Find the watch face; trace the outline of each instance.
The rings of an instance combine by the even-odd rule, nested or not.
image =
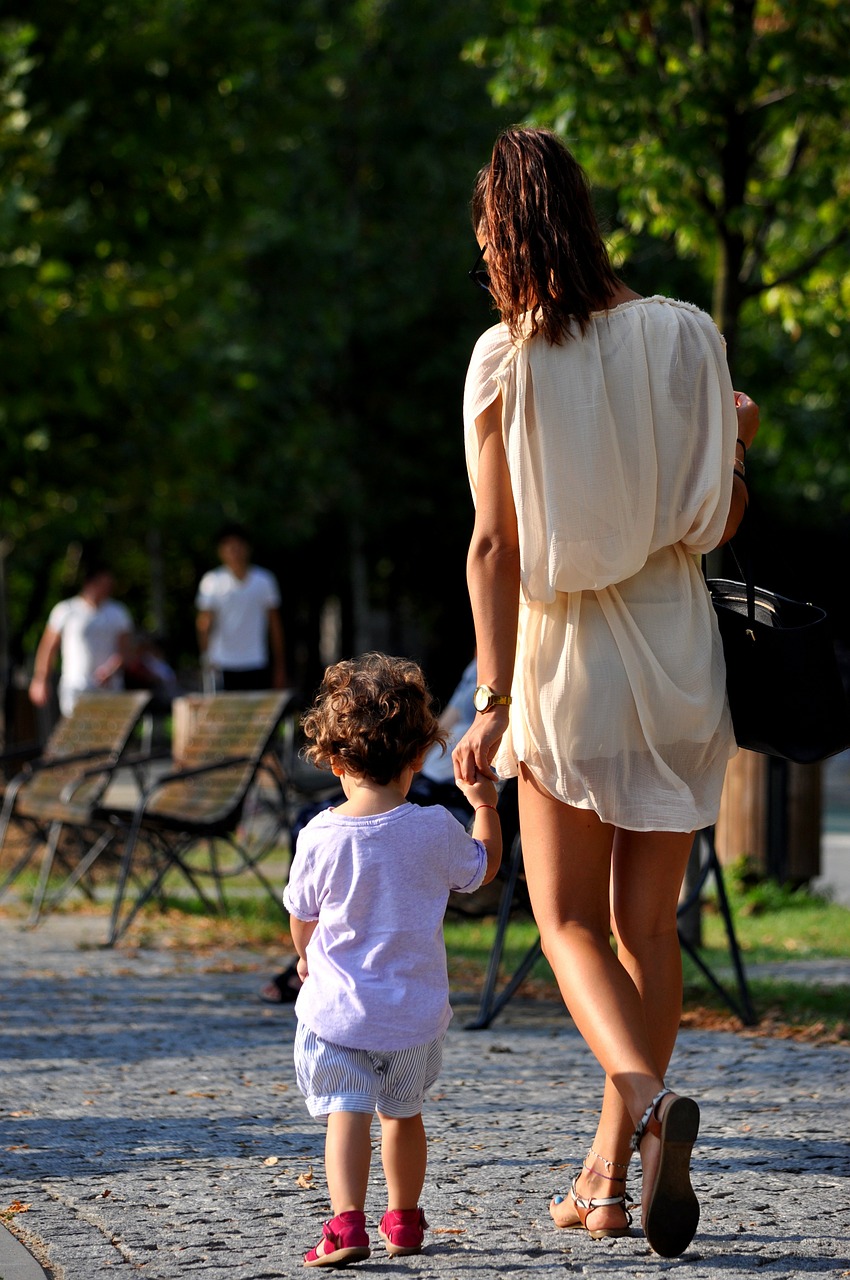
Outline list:
[[[475,690],[473,696],[473,703],[477,711],[481,712],[487,710],[490,705],[491,695],[491,690],[485,685],[480,685]]]

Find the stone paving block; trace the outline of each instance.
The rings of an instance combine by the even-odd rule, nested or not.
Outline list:
[[[322,1169],[323,1130],[307,1114],[294,1082],[291,1055],[295,1022],[291,1008],[266,1008],[255,999],[260,977],[253,971],[210,973],[188,956],[77,949],[81,929],[49,920],[30,935],[0,920],[0,1209],[16,1200],[31,1206],[16,1219],[41,1244],[58,1280],[92,1280],[111,1274],[166,1280],[264,1280],[304,1275],[301,1254],[316,1242],[328,1207]],[[669,1079],[698,1098],[704,1115],[693,1175],[703,1214],[695,1243],[680,1260],[653,1256],[636,1226],[630,1239],[594,1242],[583,1232],[557,1232],[546,1213],[551,1193],[566,1188],[592,1136],[601,1081],[598,1068],[562,1011],[519,1001],[488,1031],[466,1032],[458,1016],[447,1038],[444,1069],[425,1110],[431,1152],[424,1201],[430,1224],[425,1254],[389,1260],[375,1230],[384,1205],[377,1151],[367,1206],[374,1256],[349,1274],[465,1280],[529,1274],[642,1277],[687,1267],[689,1280],[714,1280],[757,1272],[783,1280],[810,1275],[837,1280],[850,1277],[850,1051],[844,1046],[814,1046],[726,1032],[683,1031]]]

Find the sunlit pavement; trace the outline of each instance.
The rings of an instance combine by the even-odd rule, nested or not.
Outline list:
[[[5,1219],[60,1280],[91,1280],[114,1271],[162,1280],[255,1280],[302,1275],[301,1253],[316,1242],[328,1207],[322,1177],[322,1128],[308,1118],[294,1082],[291,1060],[293,1010],[263,1006],[256,997],[269,962],[247,953],[219,955],[212,973],[209,960],[173,952],[100,949],[105,920],[51,916],[34,933],[0,920],[0,1207],[29,1205]],[[850,1201],[850,1051],[845,1047],[808,1045],[749,1034],[684,1031],[669,1078],[674,1087],[698,1097],[704,1114],[693,1179],[703,1207],[700,1232],[681,1262],[671,1264],[651,1255],[636,1224],[631,1239],[594,1242],[583,1232],[557,1232],[547,1216],[550,1195],[565,1188],[590,1139],[600,1083],[597,1068],[557,1005],[516,1000],[488,1032],[461,1029],[475,1006],[471,992],[448,1035],[444,1071],[426,1107],[431,1159],[423,1202],[431,1225],[423,1255],[389,1261],[375,1229],[384,1206],[377,1157],[367,1206],[374,1252],[361,1271],[478,1280],[505,1272],[645,1275],[687,1264],[689,1277],[716,1280],[718,1273],[841,1276],[850,1270],[847,1206]]]

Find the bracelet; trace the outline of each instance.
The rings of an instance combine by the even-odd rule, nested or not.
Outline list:
[[[748,451],[748,448],[744,441],[739,437],[736,440],[736,445],[740,445],[744,451],[744,460],[745,462]]]
[[[737,476],[745,481],[745,469],[741,463],[740,468],[737,464],[733,468],[733,475]]]
[[[487,808],[497,812],[497,806],[485,803],[475,807],[473,812],[477,813],[481,809]]]

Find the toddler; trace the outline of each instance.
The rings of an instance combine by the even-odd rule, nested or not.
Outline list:
[[[367,1258],[370,1251],[364,1211],[371,1156],[370,1124],[377,1110],[381,1128],[381,1155],[389,1203],[378,1230],[390,1255],[419,1253],[427,1224],[419,1202],[426,1169],[427,1143],[421,1112],[425,1094],[439,1076],[444,1035],[451,1017],[442,924],[450,891],[474,891],[496,875],[501,859],[501,833],[492,781],[458,784],[475,810],[472,836],[441,806],[421,808],[406,801],[412,780],[430,746],[444,740],[421,669],[411,661],[372,653],[328,667],[316,701],[303,722],[311,762],[331,769],[340,780],[346,802],[313,818],[301,832],[284,896],[303,985],[296,1004],[295,1074],[311,1115],[326,1119],[325,1165],[333,1217],[323,1225],[323,1238],[303,1258],[306,1266],[337,1266]]]

